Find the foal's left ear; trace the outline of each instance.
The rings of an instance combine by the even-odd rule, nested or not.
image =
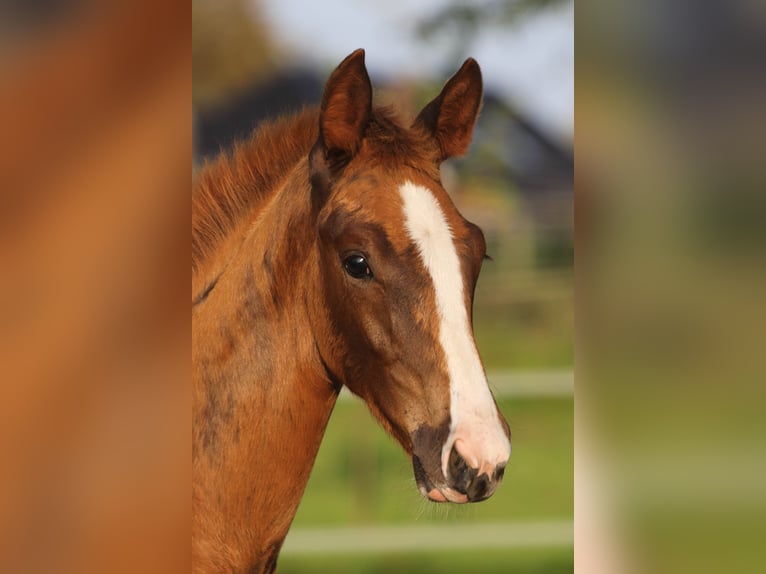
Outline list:
[[[438,161],[441,162],[451,157],[465,155],[470,144],[475,123],[481,107],[483,90],[482,76],[478,63],[472,58],[468,58],[460,69],[446,84],[439,95],[424,107],[412,125],[424,129],[436,140],[439,151]]]

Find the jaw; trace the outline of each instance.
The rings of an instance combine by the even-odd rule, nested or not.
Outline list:
[[[425,405],[420,396],[416,399],[411,396],[390,396],[382,397],[373,391],[386,387],[382,385],[378,387],[358,389],[363,393],[354,392],[363,398],[371,412],[388,433],[399,442],[411,459],[417,487],[422,496],[433,502],[442,503],[449,502],[460,504],[485,500],[493,494],[502,479],[502,472],[508,456],[488,456],[483,446],[492,443],[492,436],[486,432],[485,424],[480,420],[471,428],[453,427],[449,402],[442,399],[440,409],[435,399]],[[413,420],[402,420],[402,416],[412,415],[413,411],[434,421],[436,412],[440,414],[438,423],[419,423],[413,431]],[[409,408],[398,411],[387,407],[392,404],[405,404]],[[499,416],[493,401],[494,410],[493,417]],[[389,391],[396,386],[387,385]],[[392,410],[400,416],[392,416]],[[509,442],[504,434],[504,441]]]
[[[394,422],[373,402],[367,401],[371,412],[391,436],[397,440],[405,451],[411,458],[417,487],[421,494],[430,501],[440,503],[449,502],[461,504],[469,501],[467,495],[448,486],[447,481],[442,470],[442,454],[443,446],[450,433],[450,420],[448,416],[439,424],[435,426],[420,424],[414,432],[409,432]]]
[[[388,435],[394,438],[400,445],[407,455],[413,456],[413,443],[410,434],[405,431],[401,425],[396,423],[392,418],[388,416],[375,400],[371,400],[371,397],[361,393],[347,385],[350,391],[364,400],[370,412],[373,416],[384,429]]]

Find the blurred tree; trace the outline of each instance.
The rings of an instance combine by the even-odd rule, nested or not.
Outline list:
[[[224,95],[242,88],[265,76],[274,68],[275,50],[270,31],[260,16],[256,0],[193,0],[192,9],[193,101],[196,105],[213,103]]]
[[[489,25],[515,25],[530,16],[544,10],[570,3],[573,0],[486,0],[482,1],[454,0],[440,9],[431,17],[423,20],[417,28],[418,35],[425,40],[430,40],[439,35],[444,35],[450,38],[457,58],[462,58],[479,33]]]

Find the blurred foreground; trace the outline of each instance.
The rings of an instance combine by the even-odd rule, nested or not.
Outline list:
[[[577,570],[584,573],[651,572],[763,572],[765,565],[761,541],[766,533],[766,467],[764,429],[766,310],[765,222],[766,211],[764,150],[766,83],[762,74],[766,17],[762,2],[675,2],[594,3],[577,10],[577,30],[577,325],[576,542]]]
[[[187,3],[134,0],[130,2],[9,2],[0,7],[0,302],[0,457],[0,572],[188,572],[189,471],[188,320],[185,301],[188,275],[188,181],[190,170],[190,15]]]

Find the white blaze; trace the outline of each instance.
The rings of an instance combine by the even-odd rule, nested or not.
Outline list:
[[[505,463],[510,454],[510,443],[502,429],[473,338],[466,309],[464,289],[460,263],[452,233],[442,210],[433,194],[426,188],[408,181],[400,186],[406,229],[417,247],[422,260],[433,282],[439,319],[439,339],[446,361],[450,384],[450,410],[451,420],[450,435],[443,446],[442,459],[443,471],[446,477],[449,454],[455,440],[460,440],[464,448],[460,451],[474,469]]]

